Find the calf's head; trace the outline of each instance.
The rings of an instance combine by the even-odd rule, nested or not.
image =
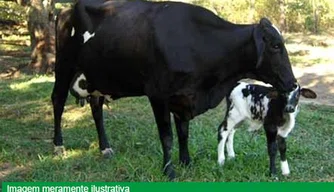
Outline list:
[[[298,104],[300,96],[301,95],[306,98],[315,99],[317,96],[315,92],[310,89],[305,88],[301,88],[299,84],[296,84],[293,91],[289,92],[284,94],[284,98],[286,99],[286,105],[284,109],[284,112],[291,113],[295,112],[296,108],[296,107]]]
[[[274,86],[279,92],[284,93],[291,92],[296,84],[296,80],[293,73],[287,51],[284,44],[284,41],[281,34],[277,28],[266,18],[262,18],[259,24],[255,27],[253,35],[256,47],[257,53],[257,60],[255,73],[258,79]]]
[[[301,96],[311,99],[315,99],[317,96],[317,94],[313,91],[311,89],[305,88],[301,88],[299,84],[295,84],[292,91],[285,93],[281,93],[281,94],[277,91],[276,90],[269,92],[267,96],[272,99],[283,99],[284,101],[285,106],[284,108],[284,112],[288,113],[292,113],[295,112],[296,109],[299,102],[300,95]]]

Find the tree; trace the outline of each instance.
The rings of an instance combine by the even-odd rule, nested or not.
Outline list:
[[[55,58],[55,50],[54,46],[55,42],[54,35],[54,0],[30,0],[30,8],[28,16],[28,28],[30,36],[32,53],[31,51],[31,61],[27,68],[31,72],[40,74],[49,73],[53,71],[54,62]]]
[[[312,1],[312,8],[313,12],[314,22],[313,32],[316,34],[317,34],[319,30],[318,29],[319,22],[318,13],[318,8],[317,1],[313,0]]]
[[[249,23],[253,23],[254,22],[255,14],[255,0],[250,0],[249,3]]]
[[[279,27],[282,32],[285,32],[287,30],[286,27],[286,21],[285,6],[285,0],[278,0],[280,12],[279,23]]]

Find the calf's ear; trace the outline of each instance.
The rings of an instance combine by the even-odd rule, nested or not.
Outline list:
[[[263,58],[263,54],[265,49],[265,45],[263,33],[263,29],[260,25],[260,24],[256,26],[254,30],[253,36],[257,52],[257,59],[256,68],[259,68],[262,62]]]
[[[303,88],[301,90],[301,95],[306,98],[315,99],[317,96],[317,94],[313,91],[311,89]]]

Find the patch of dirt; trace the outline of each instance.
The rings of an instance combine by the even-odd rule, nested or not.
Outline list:
[[[304,102],[309,103],[321,104],[324,105],[334,106],[334,63],[332,64],[326,63],[328,64],[317,64],[312,66],[306,67],[293,67],[293,70],[296,77],[298,81],[302,87],[310,88],[311,89],[317,93],[317,98],[315,99],[306,99],[304,98],[300,99]]]

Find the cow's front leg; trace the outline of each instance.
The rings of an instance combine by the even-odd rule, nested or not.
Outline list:
[[[277,173],[275,164],[275,160],[277,152],[277,144],[276,140],[277,134],[277,129],[275,125],[267,125],[265,124],[264,126],[266,134],[267,140],[267,146],[270,162],[269,166],[270,176],[274,178],[275,179],[277,179],[276,173]]]
[[[95,123],[98,135],[99,144],[99,148],[104,157],[108,158],[112,157],[113,153],[114,153],[108,141],[105,131],[103,117],[103,109],[104,97],[98,97],[92,96],[90,99],[90,104],[92,113]]]
[[[56,70],[56,80],[53,89],[51,97],[53,106],[54,118],[54,136],[53,140],[54,146],[54,153],[57,155],[62,155],[65,153],[65,149],[63,145],[63,140],[61,128],[61,118],[63,113],[66,100],[68,96],[69,87],[70,85],[71,79],[75,75],[71,71],[66,69],[67,70],[61,69],[64,71],[61,73]]]
[[[168,176],[171,180],[175,178],[175,173],[173,165],[171,159],[171,150],[173,142],[173,138],[170,119],[170,112],[168,106],[166,102],[162,100],[158,100],[153,98],[150,98],[150,102],[152,107],[159,133],[160,140],[162,145],[163,153],[163,170],[164,174]]]
[[[174,119],[176,127],[178,137],[179,147],[179,160],[181,164],[185,165],[189,165],[191,160],[190,157],[188,148],[188,144],[189,126],[189,121],[183,121],[180,119],[175,115],[174,114]]]

